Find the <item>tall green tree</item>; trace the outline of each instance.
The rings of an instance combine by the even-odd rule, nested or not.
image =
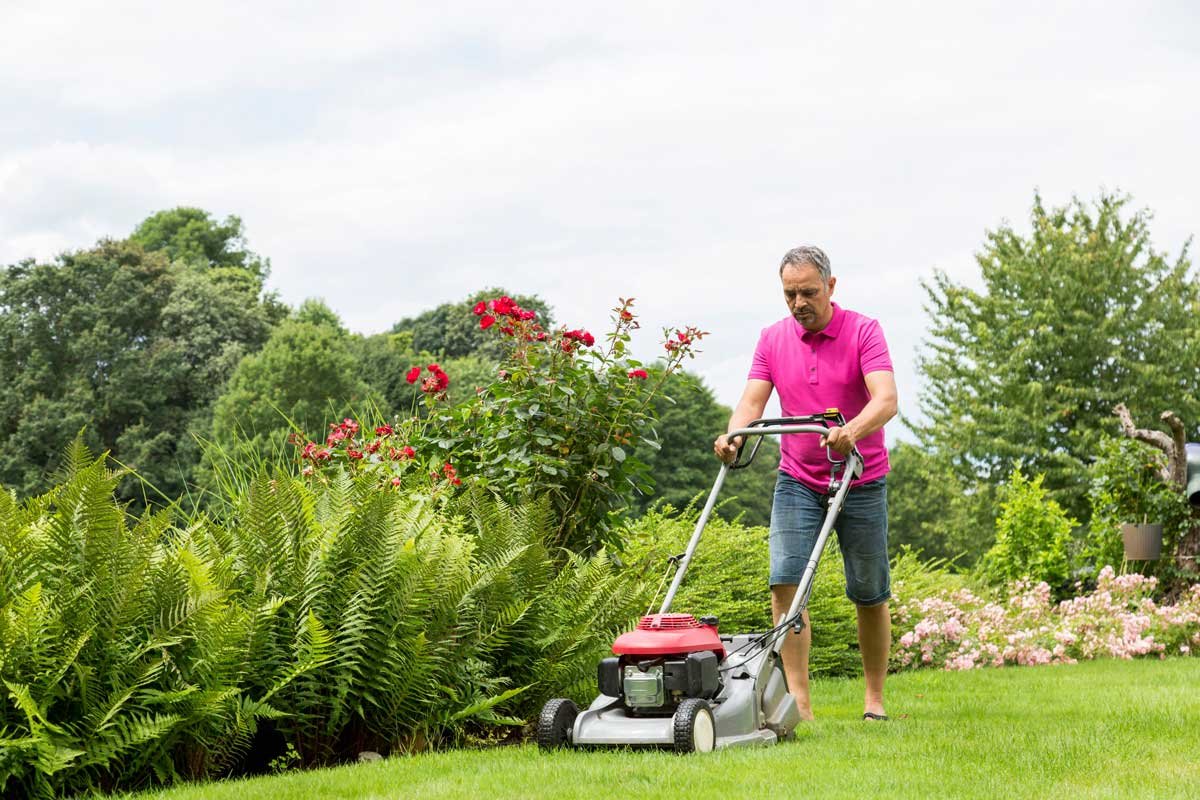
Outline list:
[[[261,347],[283,309],[271,295],[263,296],[260,278],[248,270],[172,261],[162,252],[150,252],[132,241],[103,241],[93,248],[65,254],[52,263],[21,262],[0,272],[0,443],[0,482],[27,496],[44,491],[61,452],[82,428],[87,445],[135,468],[153,490],[131,475],[120,483],[117,496],[139,508],[146,502],[183,495],[196,458],[188,432],[202,425],[206,410],[242,356]]]
[[[979,560],[992,544],[995,536],[995,490],[979,480],[967,484],[938,454],[927,452],[918,445],[902,442],[889,448],[888,500],[889,548],[894,557],[904,545],[921,552],[923,558],[944,558],[963,568],[970,567]]]
[[[669,376],[663,390],[663,395],[654,401],[657,420],[654,426],[660,449],[638,448],[637,455],[648,467],[654,482],[653,492],[637,496],[633,513],[640,516],[653,506],[667,504],[681,510],[698,497],[701,505],[710,490],[720,466],[712,451],[712,442],[727,426],[732,410],[717,401],[713,393],[698,376],[682,371]],[[772,499],[779,460],[778,443],[767,439],[750,468],[730,472],[723,487],[719,501],[730,501],[721,506],[719,513],[727,519],[741,514],[746,525],[769,525]]]
[[[1112,407],[1123,400],[1137,416],[1151,417],[1170,407],[1187,420],[1200,420],[1200,289],[1185,247],[1174,260],[1151,246],[1149,212],[1130,210],[1128,197],[1104,194],[1092,205],[1076,199],[1062,207],[1048,208],[1035,196],[1028,234],[1004,225],[989,233],[977,259],[983,281],[981,290],[956,282],[940,271],[925,286],[932,326],[919,366],[926,388],[920,406],[928,422],[913,426],[923,445],[947,461],[967,486],[977,478],[997,486],[1017,462],[1030,474],[1045,473],[1044,487],[1076,517],[1087,514],[1085,465],[1096,456],[1102,434],[1116,430]]]
[[[171,260],[217,268],[230,267],[251,272],[262,281],[269,275],[270,261],[248,250],[242,222],[239,217],[231,215],[220,221],[214,220],[209,212],[193,207],[179,207],[155,213],[140,223],[129,238],[148,251],[163,252]]]
[[[362,366],[354,352],[351,334],[342,326],[337,316],[320,300],[307,300],[286,320],[279,324],[261,350],[242,359],[213,407],[210,445],[204,448],[198,484],[204,489],[216,489],[226,459],[248,463],[271,462],[294,455],[286,441],[295,424],[306,436],[323,442],[328,422],[381,406],[381,399],[362,378]]]

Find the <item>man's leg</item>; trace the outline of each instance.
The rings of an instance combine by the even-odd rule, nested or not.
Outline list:
[[[789,629],[781,649],[784,670],[789,690],[794,697],[802,720],[813,720],[809,687],[809,656],[811,641],[808,610],[803,611],[804,629],[798,635],[793,628]],[[789,609],[797,587],[796,585],[776,585],[772,588],[772,621],[777,620]]]
[[[865,676],[864,712],[879,715],[884,714],[883,692],[891,642],[890,614],[887,601],[891,596],[887,538],[886,480],[880,479],[851,489],[837,524],[848,597],[857,606],[858,638]]]
[[[890,614],[887,601],[873,606],[856,606],[858,625],[858,638],[865,676],[864,712],[880,715],[885,714],[883,699],[884,682],[886,677],[891,639]]]
[[[812,552],[824,511],[824,497],[782,472],[778,475],[773,502],[769,540],[770,558],[769,583],[771,587],[773,622],[788,610]],[[801,718],[806,720],[813,719],[809,691],[808,666],[811,637],[808,625],[808,614],[804,611],[805,629],[798,635],[792,629],[787,633],[781,651],[784,669],[790,691],[796,699]]]

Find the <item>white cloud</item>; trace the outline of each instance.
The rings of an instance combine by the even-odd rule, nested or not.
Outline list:
[[[122,235],[153,210],[185,203],[244,217],[253,248],[273,258],[273,283],[289,301],[323,295],[354,329],[370,333],[431,305],[493,283],[545,296],[563,320],[600,329],[617,296],[637,296],[648,331],[670,323],[696,323],[714,332],[695,365],[726,403],[736,402],[757,330],[783,314],[773,273],[780,253],[800,240],[821,243],[833,256],[842,303],[882,319],[891,344],[906,410],[914,410],[918,387],[913,355],[925,327],[918,279],[938,266],[960,280],[976,280],[972,253],[1005,217],[1021,226],[1038,186],[1052,203],[1105,186],[1124,189],[1155,211],[1158,246],[1177,248],[1200,217],[1200,176],[1191,158],[1200,110],[1185,101],[1200,77],[1200,59],[1187,43],[1197,24],[1187,11],[1083,13],[1088,6],[1043,9],[1037,18],[1019,16],[1007,5],[971,12],[958,3],[916,14],[888,6],[777,4],[768,15],[704,4],[607,5],[584,12],[558,4],[464,7],[210,3],[186,12],[169,4],[96,4],[12,11],[0,23],[0,91],[29,105],[20,127],[0,126],[0,262],[89,244],[99,235]],[[219,144],[172,121],[181,108],[226,132]]]

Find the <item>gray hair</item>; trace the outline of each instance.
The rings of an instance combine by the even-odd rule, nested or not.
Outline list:
[[[780,276],[784,269],[789,266],[797,267],[808,265],[816,268],[823,283],[828,283],[832,273],[829,259],[825,252],[818,247],[810,245],[791,248],[783,257],[779,269]]]

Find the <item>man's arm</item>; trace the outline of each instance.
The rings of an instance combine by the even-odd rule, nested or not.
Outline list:
[[[863,377],[871,398],[860,414],[847,422],[845,426],[832,428],[822,440],[821,445],[828,446],[843,455],[847,455],[858,441],[882,428],[898,412],[897,391],[893,372],[884,370],[869,373]]]
[[[727,427],[727,432],[744,427],[750,422],[761,417],[773,390],[773,385],[770,381],[758,379],[749,379],[742,396],[732,414]],[[714,452],[721,461],[731,463],[736,456],[738,445],[729,441],[726,435],[722,434],[714,441]]]

